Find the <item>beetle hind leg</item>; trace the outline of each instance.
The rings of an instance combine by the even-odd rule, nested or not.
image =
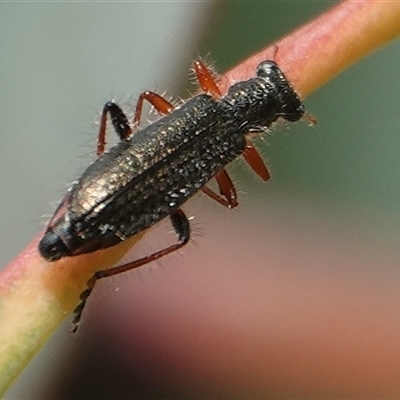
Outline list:
[[[101,279],[116,275],[139,267],[149,263],[175,251],[187,244],[190,238],[190,224],[188,218],[182,210],[178,209],[170,214],[170,218],[175,231],[178,237],[178,242],[152,254],[126,264],[108,269],[95,272],[93,276],[88,281],[86,290],[81,293],[80,298],[80,302],[74,311],[73,325],[72,332],[75,333],[79,326],[82,314],[88,299],[94,288],[97,281]]]

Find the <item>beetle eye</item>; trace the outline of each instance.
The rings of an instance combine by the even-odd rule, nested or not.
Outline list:
[[[257,76],[265,78],[277,76],[280,74],[279,68],[275,62],[271,60],[266,60],[259,64],[257,68]]]

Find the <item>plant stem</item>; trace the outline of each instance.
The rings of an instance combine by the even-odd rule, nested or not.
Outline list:
[[[79,301],[79,295],[85,287],[87,281],[94,271],[110,267],[144,235],[142,233],[117,246],[91,254],[68,258],[50,264],[39,256],[37,249],[38,237],[12,262],[0,274],[0,394],[4,392],[15,378],[42,346],[63,320],[68,317]],[[304,97],[352,64],[400,34],[400,2],[364,1],[344,1],[316,19],[277,42],[277,53],[274,46],[267,47],[238,65],[221,77],[221,90],[226,91],[233,82],[252,78],[258,63],[275,55],[276,60],[294,86]]]
[[[223,77],[221,83],[222,88],[225,92],[233,82],[248,79],[254,76],[255,68],[260,62],[274,57],[292,84],[303,98],[330,80],[340,72],[400,35],[400,2],[392,2],[368,0],[353,1],[349,0],[341,3],[273,44],[266,47],[230,70]]]

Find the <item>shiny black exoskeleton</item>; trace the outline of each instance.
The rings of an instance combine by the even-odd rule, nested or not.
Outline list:
[[[266,60],[258,66],[255,78],[232,85],[227,94],[218,99],[204,93],[193,97],[164,117],[128,137],[124,137],[124,129],[128,130],[127,119],[117,105],[108,102],[106,111],[110,112],[113,125],[123,140],[95,160],[69,190],[48,226],[39,246],[40,255],[51,261],[70,256],[91,252],[112,246],[151,226],[169,215],[181,242],[174,247],[179,248],[189,240],[190,232],[189,222],[179,207],[197,192],[225,166],[245,151],[247,142],[246,135],[252,131],[263,131],[279,118],[289,121],[299,120],[304,115],[304,108],[299,98],[275,62]],[[122,272],[158,258],[173,250],[172,247],[162,250],[150,256],[129,264],[117,272]],[[97,273],[94,280],[113,274],[105,271]],[[79,319],[83,305],[77,311]],[[94,284],[89,287],[89,294]]]

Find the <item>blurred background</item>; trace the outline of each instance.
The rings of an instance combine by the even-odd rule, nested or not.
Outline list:
[[[193,219],[193,240],[181,253],[99,284],[87,307],[83,323],[77,335],[69,334],[70,320],[64,324],[9,391],[5,399],[261,398],[394,397],[400,396],[400,300],[400,252],[398,244],[400,237],[400,82],[398,76],[400,43],[396,41],[349,69],[305,101],[308,111],[319,120],[312,129],[305,122],[280,127],[258,145],[274,176],[267,184],[258,180],[241,160],[234,163],[229,170],[238,186],[240,207],[230,211],[199,195],[183,208]],[[223,71],[332,6],[336,2],[218,2],[159,2],[105,3],[92,2],[8,3],[0,4],[0,116],[2,123],[0,138],[0,178],[3,185],[0,196],[1,265],[7,265],[43,227],[69,184],[95,156],[98,117],[104,103],[112,98],[131,111],[140,92],[147,89],[183,98],[195,90],[188,82],[189,65],[199,54],[213,61],[218,71]],[[128,258],[153,252],[175,239],[167,222],[149,232]]]

